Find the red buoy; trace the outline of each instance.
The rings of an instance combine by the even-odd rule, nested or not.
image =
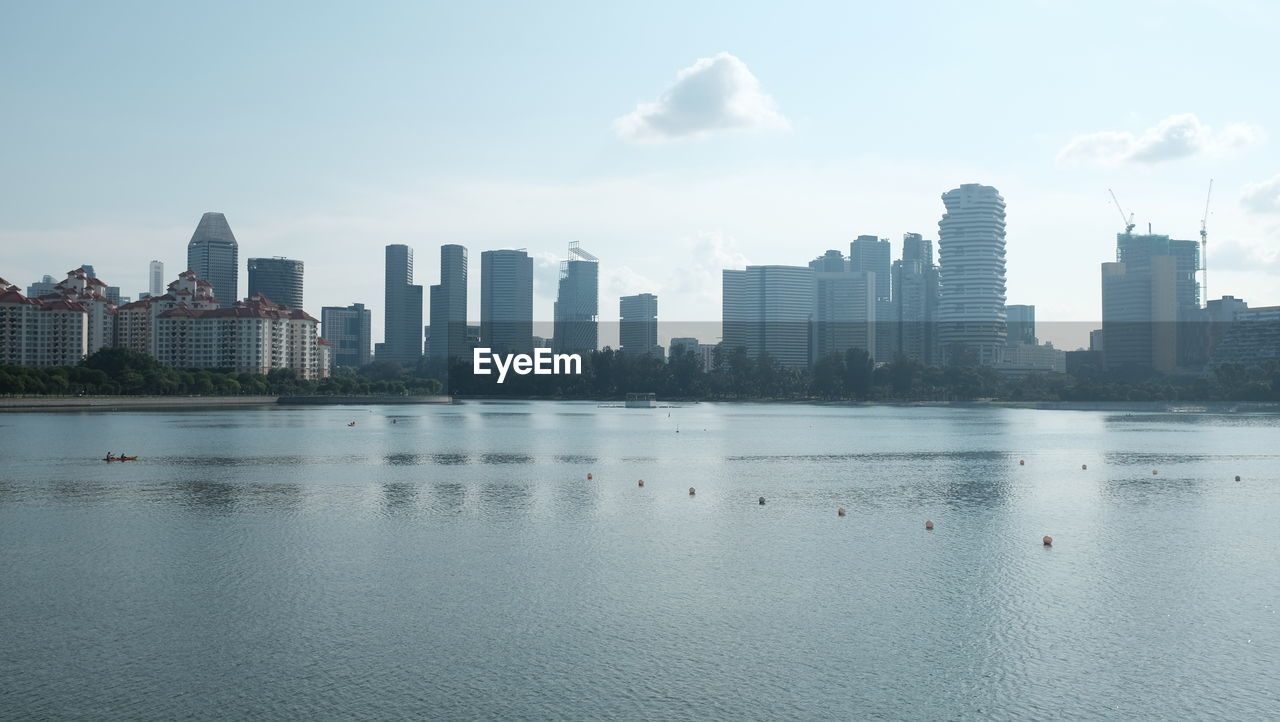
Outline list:
[[[694,487],[690,487],[688,491],[689,496],[693,496],[697,493]]]
[[[1044,546],[1052,546],[1053,540],[1051,536],[1044,536],[1042,541]]]
[[[590,473],[588,473],[586,477],[588,481],[593,479],[593,475]]]
[[[1019,460],[1019,464],[1020,466],[1024,466],[1025,464],[1025,460]]]
[[[931,520],[927,520],[925,523],[925,529],[928,530],[933,530],[934,528],[934,524]]]
[[[643,481],[642,479],[638,481],[638,485],[639,487],[643,487],[645,484],[644,479]]]

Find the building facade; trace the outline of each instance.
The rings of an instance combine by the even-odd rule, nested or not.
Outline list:
[[[946,211],[939,224],[940,288],[937,323],[938,342],[947,363],[967,361],[990,365],[1000,362],[1007,339],[1006,294],[1005,201],[995,188],[978,184],[965,184],[942,195]]]
[[[580,248],[576,241],[569,245],[567,260],[561,263],[557,297],[553,309],[553,349],[559,353],[589,353],[598,349],[598,283],[599,263],[596,257]]]
[[[468,256],[466,247],[455,244],[446,244],[440,248],[440,283],[430,287],[430,330],[427,345],[427,355],[439,359],[452,359],[469,355],[470,349],[466,337],[467,320]]]
[[[247,260],[248,296],[263,296],[275,303],[297,309],[304,308],[304,265],[303,261],[280,257],[252,258]]]
[[[925,239],[918,233],[904,233],[902,258],[894,262],[892,270],[892,307],[896,329],[894,354],[928,365],[936,364],[937,356],[935,329],[939,288],[938,270],[934,262],[932,241]]]
[[[862,348],[874,359],[877,351],[878,302],[875,297],[875,277],[872,272],[814,272],[813,279],[811,362],[831,354],[844,355],[849,349]]]
[[[747,267],[743,270],[723,270],[722,275],[722,307],[723,345],[729,353],[743,347],[747,354],[757,358],[767,355],[786,367],[800,368],[808,365],[810,356],[809,337],[814,305],[815,273],[808,267],[765,265]]]
[[[483,252],[481,258],[481,346],[503,353],[529,353],[533,346],[533,259],[523,250],[492,250]]]
[[[239,296],[238,281],[238,244],[223,213],[205,212],[200,220],[188,244],[187,269],[195,272],[197,278],[210,282],[223,307],[231,307]]]
[[[395,361],[403,364],[412,365],[417,363],[423,352],[423,289],[421,285],[414,285],[413,249],[404,244],[392,244],[385,246],[384,286],[384,342],[378,345],[376,355],[377,361]]]
[[[330,369],[342,366],[359,367],[368,364],[371,360],[371,311],[359,302],[346,307],[323,307],[321,311],[321,337],[328,342]]]
[[[619,305],[620,327],[620,352],[636,355],[648,355],[661,357],[662,349],[658,344],[657,333],[658,299],[656,295],[647,293],[621,297]]]

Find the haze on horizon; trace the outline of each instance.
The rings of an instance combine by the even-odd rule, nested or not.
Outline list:
[[[971,181],[996,186],[1008,203],[1008,303],[1035,303],[1040,322],[1097,320],[1099,263],[1114,259],[1114,236],[1123,226],[1106,190],[1113,187],[1141,229],[1197,239],[1208,179],[1215,178],[1209,247],[1210,297],[1232,294],[1254,305],[1280,305],[1280,155],[1280,101],[1270,87],[1280,5],[1237,2],[1030,3],[850,5],[832,2],[786,6],[662,3],[623,7],[559,3],[491,8],[402,2],[360,8],[289,3],[192,6],[8,3],[0,13],[0,88],[6,101],[0,187],[0,275],[22,286],[87,262],[127,296],[146,288],[147,261],[163,260],[170,280],[184,268],[186,244],[203,211],[223,211],[240,242],[240,258],[284,255],[306,262],[306,310],[361,301],[374,310],[375,338],[381,338],[383,245],[402,242],[416,249],[416,283],[438,282],[438,245],[459,242],[470,249],[472,318],[478,317],[479,253],[490,248],[527,248],[536,260],[535,315],[549,321],[559,260],[574,239],[601,259],[601,321],[615,321],[618,295],[658,293],[663,321],[719,321],[721,269],[752,263],[801,264],[864,233],[891,238],[896,258],[904,231],[936,239],[943,191]]]

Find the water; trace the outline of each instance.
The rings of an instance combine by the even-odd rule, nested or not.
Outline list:
[[[753,719],[806,718],[1274,718],[1280,715],[1280,417],[981,409],[712,405],[658,411],[599,408],[592,404],[535,402],[426,407],[255,409],[177,412],[15,413],[0,415],[0,718],[345,717]],[[97,462],[108,450],[142,455],[138,463]]]

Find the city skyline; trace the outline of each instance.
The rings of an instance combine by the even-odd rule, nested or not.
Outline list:
[[[488,35],[456,33],[478,22],[474,10],[394,5],[341,14],[265,9],[248,25],[217,13],[194,26],[173,13],[114,12],[87,6],[70,26],[40,6],[12,10],[0,56],[9,65],[40,69],[9,80],[14,107],[50,110],[9,114],[0,124],[23,144],[8,151],[0,237],[7,277],[26,284],[87,262],[130,295],[147,286],[141,273],[150,258],[181,266],[174,244],[190,234],[191,218],[208,209],[228,214],[246,257],[288,256],[308,262],[308,297],[315,308],[361,301],[378,310],[381,247],[396,242],[426,251],[453,242],[474,249],[527,246],[535,259],[535,317],[550,320],[564,243],[578,240],[601,257],[601,298],[651,291],[691,321],[719,318],[718,270],[750,264],[799,264],[864,234],[891,239],[895,259],[904,232],[936,238],[940,191],[973,181],[999,188],[1009,207],[1008,298],[1038,305],[1041,324],[1101,318],[1096,260],[1114,253],[1112,237],[1122,226],[1106,190],[1112,187],[1140,227],[1183,239],[1197,236],[1208,178],[1217,179],[1209,223],[1212,292],[1272,305],[1280,237],[1274,141],[1280,113],[1272,94],[1258,93],[1241,69],[1268,63],[1266,32],[1280,16],[1273,7],[1225,2],[1183,13],[1086,3],[1069,7],[1013,3],[980,25],[962,8],[860,8],[816,3],[801,11],[743,7],[731,23],[709,8],[509,9]],[[170,49],[180,36],[183,44],[232,38],[255,50],[211,65]],[[96,133],[81,133],[77,112],[59,113],[69,99],[86,97],[98,107]],[[80,72],[90,61],[112,77],[148,77],[104,93]],[[174,58],[164,69],[131,72],[158,54]],[[802,50],[782,52],[778,37],[806,37]],[[971,93],[972,79],[1000,79],[991,92]],[[697,92],[720,86],[742,107]],[[431,27],[433,42],[406,42],[420,27]],[[478,315],[478,288],[472,279],[468,318]],[[702,99],[714,113],[679,115]],[[535,40],[517,30],[532,24],[543,29]],[[865,39],[855,49],[846,42],[852,28]],[[864,60],[892,55],[891,69]],[[317,48],[306,37],[340,38]],[[1178,46],[1204,48],[1200,53],[1169,53]],[[281,91],[280,73],[300,80]],[[905,37],[917,51],[898,52]],[[565,22],[533,22],[543,14]]]

